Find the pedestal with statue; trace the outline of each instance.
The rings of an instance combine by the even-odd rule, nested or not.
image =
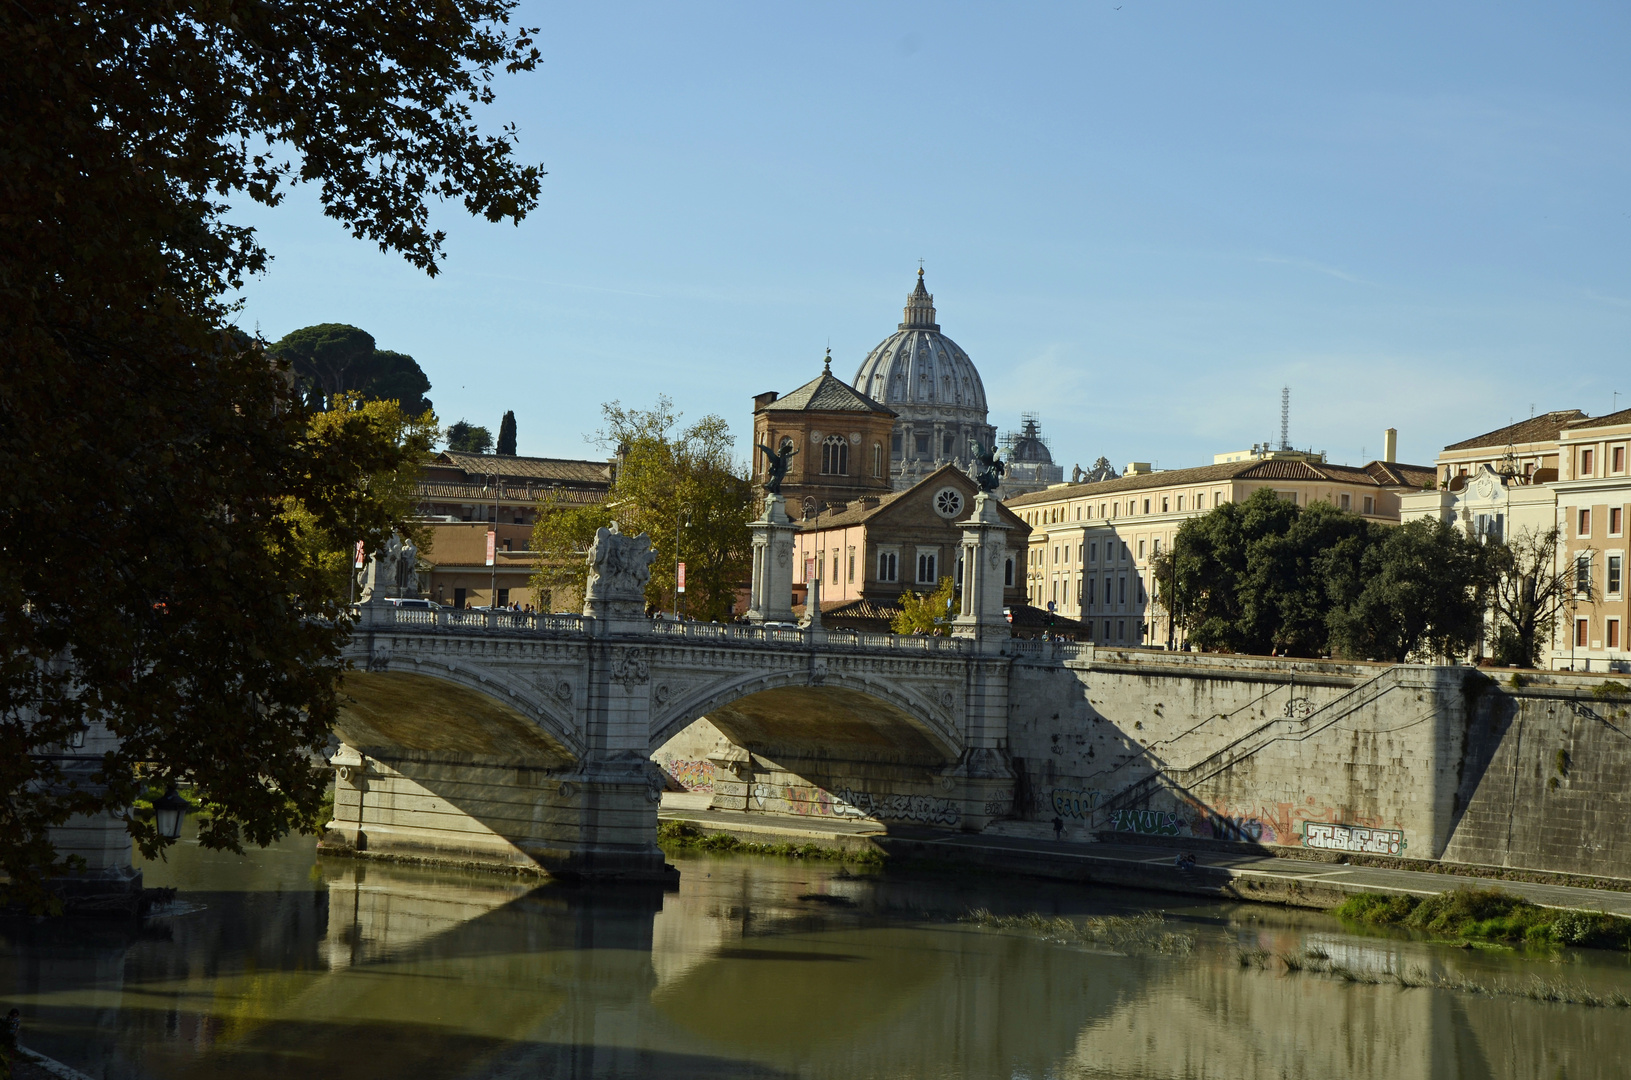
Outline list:
[[[746,616],[751,623],[792,622],[793,540],[795,527],[787,515],[780,489],[791,459],[798,451],[790,447],[779,453],[761,444],[759,448],[768,455],[769,465],[765,487],[766,493],[763,515],[749,526],[752,537],[752,570],[749,607]]]
[[[974,477],[979,487],[969,518],[961,523],[962,605],[952,624],[952,636],[970,641],[974,655],[969,667],[968,730],[964,752],[954,771],[963,804],[963,828],[975,831],[1011,812],[1015,780],[1007,745],[1007,706],[1010,659],[1003,652],[1013,633],[1004,613],[1004,564],[1010,527],[1001,520],[996,493],[1006,468],[993,451],[973,443]]]

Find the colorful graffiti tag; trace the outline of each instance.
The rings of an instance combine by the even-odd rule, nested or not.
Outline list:
[[[1339,824],[1324,824],[1304,821],[1302,839],[1303,846],[1319,849],[1381,855],[1400,855],[1407,845],[1402,830],[1380,829]]]
[[[713,793],[716,778],[714,765],[710,761],[673,758],[667,758],[658,762],[670,785],[666,789],[708,793]]]
[[[1090,819],[1097,806],[1102,792],[1095,790],[1056,788],[1051,790],[1051,801],[1055,814],[1061,818],[1085,820]]]
[[[1198,837],[1207,837],[1220,840],[1257,843],[1276,843],[1278,835],[1273,825],[1255,816],[1233,815],[1204,811],[1197,814],[1192,824],[1192,832]]]
[[[1147,810],[1120,810],[1110,813],[1111,830],[1145,835],[1174,836],[1189,825],[1175,812]]]

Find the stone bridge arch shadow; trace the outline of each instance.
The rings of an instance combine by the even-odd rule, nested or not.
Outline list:
[[[449,665],[374,664],[346,674],[335,732],[342,745],[331,762],[336,768],[335,806],[322,843],[327,848],[460,862],[570,869],[581,838],[580,809],[572,781],[586,752],[570,720],[571,701],[559,704],[501,672]]]
[[[672,790],[705,777],[710,809],[952,827],[965,823],[965,796],[958,772],[965,755],[965,740],[957,722],[963,687],[941,689],[934,700],[918,688],[878,676],[805,670],[730,678],[694,691],[653,711],[649,747]]]

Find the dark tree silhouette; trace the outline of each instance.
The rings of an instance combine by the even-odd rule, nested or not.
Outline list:
[[[373,400],[398,400],[405,413],[415,417],[433,409],[431,401],[424,396],[432,384],[414,359],[407,354],[377,349],[374,338],[364,330],[344,324],[326,323],[302,328],[290,333],[269,348],[271,354],[288,360],[311,402],[319,407],[330,397],[351,391]]]
[[[497,443],[496,454],[514,456],[516,452],[517,436],[515,415],[513,411],[506,411],[501,422]]]

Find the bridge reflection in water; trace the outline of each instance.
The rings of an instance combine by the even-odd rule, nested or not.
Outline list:
[[[734,859],[687,860],[679,891],[529,886],[497,875],[464,875],[317,857],[294,843],[247,863],[188,849],[149,877],[173,876],[192,910],[136,933],[12,927],[0,970],[8,996],[26,1011],[32,1044],[94,1075],[113,1077],[595,1077],[1288,1076],[1293,1077],[1608,1076],[1631,1048],[1624,1015],[1604,1010],[1264,973],[1236,962],[1237,946],[1292,953],[1313,943],[1352,967],[1399,971],[1407,963],[1520,982],[1548,963],[1472,956],[1424,944],[1345,935],[1330,919],[1263,908],[1195,907],[1172,926],[1196,937],[1190,955],[1114,954],[981,929],[956,919],[972,907],[1088,914],[1170,899],[963,877],[849,876],[830,866]],[[1624,958],[1588,959],[1569,968],[1571,981],[1626,990]]]

